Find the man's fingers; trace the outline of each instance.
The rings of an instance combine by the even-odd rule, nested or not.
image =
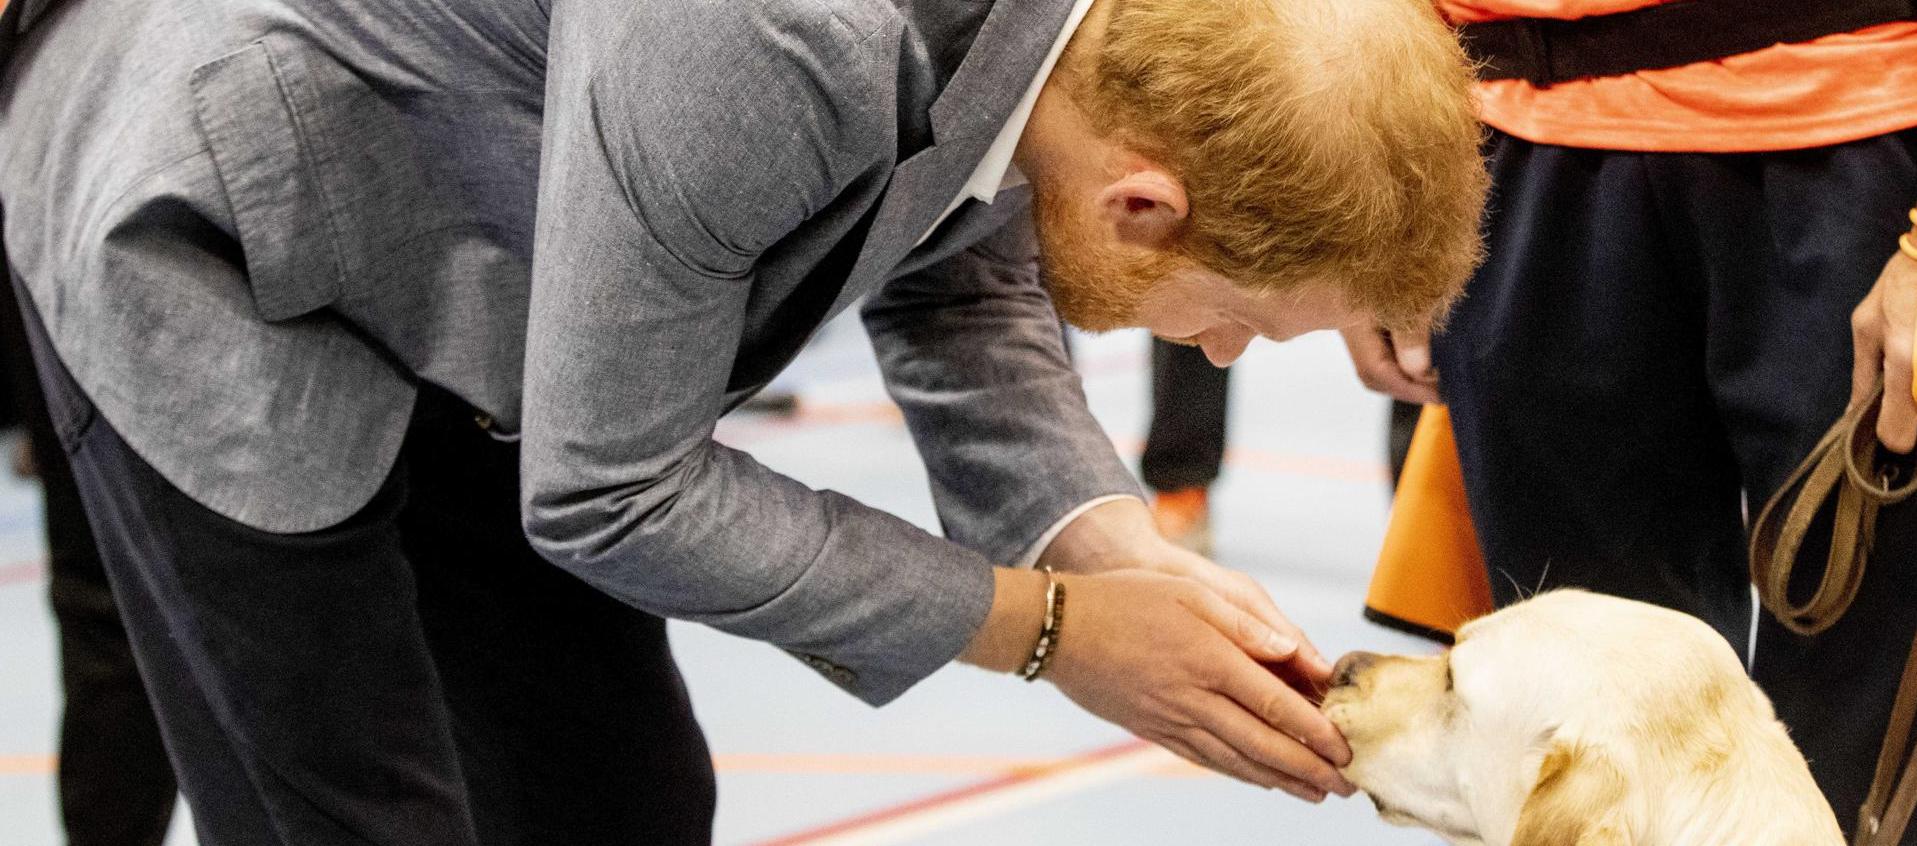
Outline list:
[[[1414,381],[1406,377],[1397,367],[1395,362],[1388,359],[1383,363],[1374,363],[1368,367],[1360,367],[1359,378],[1366,388],[1401,401],[1420,405],[1435,404],[1441,401],[1435,383],[1429,384]]]
[[[1431,368],[1427,337],[1413,333],[1405,333],[1403,345],[1394,347],[1394,342],[1376,327],[1355,327],[1340,330],[1360,381],[1369,389],[1403,401],[1421,404],[1439,403],[1435,370]]]
[[[1258,659],[1308,695],[1319,692],[1328,685],[1332,665],[1303,632],[1282,611],[1261,584],[1249,575],[1223,567],[1194,554],[1178,550],[1179,555],[1189,563],[1185,571],[1197,581],[1212,588],[1229,603],[1275,631],[1282,638],[1296,644],[1296,651],[1287,659]]]
[[[1281,790],[1302,800],[1313,803],[1322,802],[1327,792],[1306,782],[1261,764],[1244,755],[1223,741],[1202,730],[1192,730],[1182,738],[1167,742],[1166,747],[1196,763],[1242,781],[1268,788]],[[1190,754],[1177,752],[1180,746]]]
[[[1212,625],[1224,633],[1242,650],[1258,662],[1276,665],[1291,664],[1309,685],[1320,686],[1327,684],[1331,671],[1331,664],[1300,629],[1288,619],[1256,582],[1245,576],[1239,586],[1223,588],[1220,593],[1202,600],[1201,611]]]
[[[1290,691],[1302,703],[1305,696],[1319,696],[1328,685],[1330,666],[1298,629],[1285,620],[1283,629],[1273,628],[1263,620],[1215,592],[1199,591],[1195,610],[1253,661],[1267,681],[1278,680],[1277,689]],[[1345,749],[1342,739],[1308,702],[1305,707],[1330,734],[1325,750]],[[1236,661],[1232,663],[1234,672],[1244,673],[1246,662]],[[1257,711],[1250,702],[1245,706]]]
[[[1396,355],[1396,362],[1401,372],[1409,379],[1420,384],[1430,385],[1436,382],[1437,376],[1433,363],[1430,348],[1430,338],[1428,330],[1393,333],[1392,342]]]
[[[1264,724],[1304,744],[1325,771],[1335,773],[1333,767],[1348,764],[1352,753],[1344,738],[1325,716],[1298,692],[1280,681],[1273,673],[1253,663],[1240,661],[1230,664],[1218,690]],[[1348,784],[1339,776],[1336,782],[1313,781],[1341,793]],[[1308,774],[1292,769],[1286,770],[1309,778]]]
[[[1323,757],[1293,738],[1269,725],[1230,699],[1215,695],[1195,716],[1199,727],[1261,767],[1301,780],[1320,791],[1348,795],[1356,789]]]
[[[1853,339],[1853,388],[1850,405],[1854,406],[1866,400],[1874,389],[1884,371],[1884,353],[1882,331],[1881,295],[1874,290],[1854,311],[1851,319]]]
[[[1281,633],[1253,614],[1223,596],[1209,586],[1194,582],[1190,602],[1191,610],[1224,635],[1241,651],[1256,661],[1279,662],[1290,660],[1300,649],[1300,642],[1297,638]]]
[[[1415,405],[1430,405],[1442,403],[1442,399],[1435,384],[1426,385],[1407,382],[1397,390],[1387,392],[1392,398]]]
[[[1280,635],[1291,639],[1299,646],[1292,660],[1302,662],[1304,671],[1325,680],[1329,677],[1331,665],[1305,634],[1286,616],[1260,584],[1249,575],[1233,571],[1224,571],[1231,574],[1233,584],[1226,589],[1227,599],[1275,630]]]
[[[1902,454],[1909,454],[1917,444],[1917,391],[1909,390],[1913,382],[1912,344],[1908,333],[1901,333],[1887,344],[1883,362],[1886,388],[1882,404],[1878,426],[1879,439],[1892,451]]]

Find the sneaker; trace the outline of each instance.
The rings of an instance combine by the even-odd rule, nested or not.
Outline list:
[[[1208,488],[1192,487],[1171,491],[1157,492],[1151,504],[1152,515],[1161,534],[1176,545],[1208,557],[1212,554],[1212,535],[1209,519]]]

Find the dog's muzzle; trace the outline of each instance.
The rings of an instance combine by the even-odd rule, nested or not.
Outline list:
[[[1355,651],[1345,655],[1334,665],[1329,681],[1332,688],[1348,687],[1355,684],[1357,677],[1380,660],[1381,656],[1371,652]]]

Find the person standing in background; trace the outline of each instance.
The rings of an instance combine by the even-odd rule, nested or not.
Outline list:
[[[0,363],[4,363],[6,392],[22,419],[22,442],[15,469],[37,480],[42,490],[48,598],[57,629],[62,707],[59,724],[56,782],[60,816],[69,846],[161,846],[177,803],[177,786],[148,693],[142,680],[66,455],[60,444],[39,387],[14,292],[0,290]]]
[[[1210,512],[1210,487],[1219,476],[1226,449],[1230,369],[1212,363],[1201,348],[1154,338],[1151,342],[1151,417],[1140,461],[1141,478],[1150,490],[1152,515],[1159,530],[1169,540],[1202,555],[1212,555],[1213,543]]]
[[[92,531],[87,521],[70,464],[58,440],[38,381],[15,293],[9,284],[0,294],[0,358],[5,371],[5,416],[18,416],[23,433],[14,469],[38,481],[43,494],[42,523],[47,549],[48,600],[57,628],[62,698],[56,776],[60,818],[70,846],[161,846],[177,805],[176,780]],[[0,246],[0,268],[5,266],[4,246]]]
[[[1917,313],[1911,258],[1895,255],[1917,196],[1917,17],[1909,0],[1692,0],[1439,0],[1485,68],[1479,92],[1493,176],[1486,261],[1435,344],[1421,334],[1350,330],[1345,337],[1368,384],[1406,400],[1449,403],[1476,529],[1499,604],[1535,587],[1579,586],[1670,606],[1705,618],[1742,652],[1752,616],[1745,520],[1775,491],[1833,421],[1880,378],[1888,380],[1879,435],[1891,449],[1908,453],[1917,434],[1908,342]],[[1756,630],[1753,675],[1770,695],[1846,827],[1868,788],[1917,617],[1917,504],[1883,510],[1875,554],[1858,600],[1837,626],[1814,638],[1796,636],[1765,615]]]
[[[1213,555],[1211,488],[1220,475],[1227,450],[1230,368],[1214,365],[1201,349],[1155,337],[1150,344],[1151,380],[1151,415],[1140,461],[1141,477],[1149,490],[1153,520],[1165,538],[1202,555]],[[1385,452],[1394,488],[1401,473],[1421,406],[1395,400],[1391,404],[1387,427]]]

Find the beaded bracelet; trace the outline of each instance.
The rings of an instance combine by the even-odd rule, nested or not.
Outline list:
[[[1044,568],[1047,578],[1046,609],[1040,633],[1031,657],[1019,672],[1019,677],[1028,682],[1034,682],[1042,675],[1056,652],[1062,626],[1065,595],[1065,588],[1050,568]]]

